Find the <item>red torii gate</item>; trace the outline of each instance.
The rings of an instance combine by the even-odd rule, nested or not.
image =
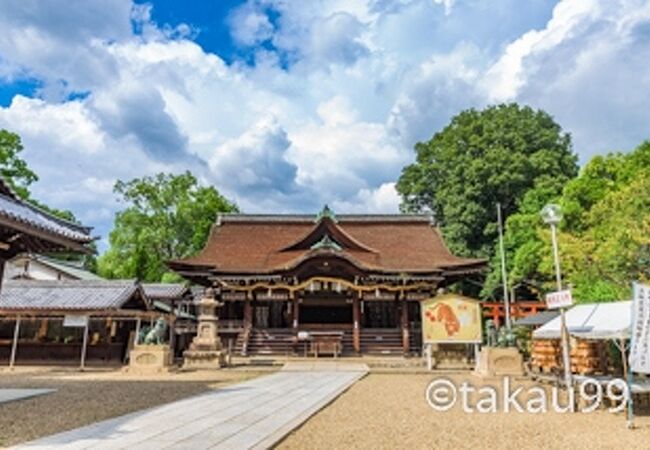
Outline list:
[[[523,318],[537,313],[547,309],[544,302],[536,301],[519,301],[510,304],[510,317],[513,319]],[[492,319],[496,328],[498,328],[505,319],[505,305],[503,301],[497,301],[493,302],[485,302],[482,304],[483,310],[483,316]]]

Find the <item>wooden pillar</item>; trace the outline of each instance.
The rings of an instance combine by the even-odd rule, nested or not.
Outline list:
[[[176,350],[175,327],[176,317],[177,316],[173,315],[169,317],[168,325],[169,327],[169,345],[171,352],[170,359],[171,357],[171,363],[173,364],[175,360],[176,354]],[[172,307],[172,313],[174,310]]]
[[[49,323],[49,319],[47,318],[42,318],[39,327],[37,334],[37,341],[41,341],[45,339],[47,336]]]
[[[409,322],[408,313],[408,305],[404,293],[402,293],[401,298],[401,321],[402,337],[403,351],[405,355],[408,355],[410,351]]]
[[[248,295],[247,293],[244,305],[244,329],[248,330],[253,327],[252,326],[253,318],[252,301]]]
[[[295,332],[297,330],[299,326],[299,300],[297,296],[294,296],[293,301],[292,326]]]
[[[134,340],[133,345],[135,346],[139,344],[139,337],[141,325],[141,318],[139,315],[136,320],[136,326],[134,336]]]
[[[252,301],[251,297],[250,292],[246,291],[245,293],[243,315],[243,335],[241,353],[242,356],[246,356],[248,353],[248,345],[252,328],[253,314],[252,305]]]
[[[289,300],[282,307],[286,309],[286,313],[287,321],[285,322],[288,327],[292,327],[293,325],[293,297],[290,293],[289,298]]]
[[[500,323],[500,309],[499,305],[494,305],[492,308],[493,320],[495,328],[499,329]]]
[[[9,365],[10,368],[14,368],[17,351],[17,348],[19,339],[20,329],[21,317],[17,315],[15,323],[13,339]]]
[[[360,340],[361,326],[361,321],[360,300],[357,295],[353,300],[353,344],[354,350],[357,354],[361,352]]]

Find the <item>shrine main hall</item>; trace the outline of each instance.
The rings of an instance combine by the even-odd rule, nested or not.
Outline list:
[[[326,206],[318,215],[264,215],[228,214],[219,216],[204,248],[198,255],[168,263],[172,269],[192,282],[212,288],[221,305],[218,312],[220,329],[236,330],[235,351],[243,355],[280,354],[288,355],[301,351],[295,344],[298,336],[334,333],[340,336],[342,354],[410,354],[420,350],[420,301],[435,295],[437,290],[485,269],[485,260],[463,258],[453,255],[445,245],[441,233],[430,215],[397,214],[391,215],[336,215]]]

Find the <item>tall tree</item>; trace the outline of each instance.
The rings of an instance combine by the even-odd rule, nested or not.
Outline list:
[[[402,209],[406,211],[432,210],[451,249],[460,255],[486,257],[492,255],[497,234],[495,203],[501,203],[505,218],[518,211],[525,195],[530,189],[538,187],[559,193],[566,182],[578,174],[577,158],[572,149],[570,136],[545,112],[513,104],[504,104],[480,110],[469,109],[452,118],[451,123],[430,140],[416,145],[416,162],[404,169],[397,184],[397,189],[403,198]]]
[[[206,242],[209,231],[219,212],[237,212],[237,207],[222,196],[215,188],[200,186],[197,180],[189,171],[180,175],[164,174],[134,179],[128,182],[118,181],[113,190],[129,206],[116,215],[114,229],[109,235],[110,249],[99,258],[98,265],[100,275],[110,278],[138,278],[145,281],[169,281],[175,278],[165,265],[167,260],[189,256],[199,251]]]

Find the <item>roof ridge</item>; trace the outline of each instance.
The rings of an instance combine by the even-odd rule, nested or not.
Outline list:
[[[17,198],[18,199],[13,199],[15,202],[21,204],[35,212],[40,214],[62,226],[66,226],[74,229],[79,232],[82,232],[89,235],[93,228],[94,227],[85,226],[79,223],[66,219],[59,217],[39,206],[34,204],[27,199],[23,199]]]
[[[1,211],[2,215],[10,219],[27,225],[40,230],[44,230],[49,232],[85,243],[89,243],[95,240],[90,234],[91,228],[62,219],[55,216],[34,205],[27,201],[18,198],[14,198],[0,193],[0,199],[16,210],[12,210],[3,207]],[[34,215],[40,222],[34,220],[23,215],[23,216],[15,212],[24,207],[23,211]]]
[[[253,214],[231,213],[221,213],[217,219],[217,224],[228,222],[309,222],[313,223],[318,216],[317,214]],[[385,213],[383,214],[337,214],[335,219],[339,222],[365,221],[370,222],[427,222],[434,225],[434,219],[432,214],[428,213]]]
[[[84,268],[81,262],[77,261],[64,260],[55,258],[45,255],[37,253],[30,253],[36,260],[43,261],[47,263],[51,263],[61,265],[72,269],[76,269],[88,271],[88,270]]]
[[[43,287],[50,286],[73,287],[77,288],[84,287],[105,287],[127,286],[140,284],[137,279],[116,279],[70,280],[19,280],[6,280],[3,282],[3,286],[18,286]]]

